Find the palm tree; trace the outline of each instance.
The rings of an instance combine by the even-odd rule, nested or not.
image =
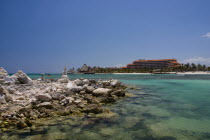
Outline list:
[[[206,71],[207,68],[206,65],[203,65],[202,68],[203,71]]]
[[[202,65],[200,64],[197,65],[197,70],[202,71]]]
[[[195,71],[197,67],[196,64],[192,63],[191,65],[192,71]]]

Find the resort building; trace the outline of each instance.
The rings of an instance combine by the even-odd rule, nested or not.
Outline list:
[[[177,59],[160,59],[156,60],[141,60],[133,61],[133,63],[131,64],[129,64],[125,67],[122,68],[135,69],[147,68],[156,69],[160,69],[170,67],[179,67],[180,65],[181,64],[177,62]]]

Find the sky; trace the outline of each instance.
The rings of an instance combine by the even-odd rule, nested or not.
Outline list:
[[[54,73],[61,72],[65,65],[68,69],[73,67],[77,68],[85,64],[92,66],[108,67],[123,66],[135,60],[142,59],[154,59],[175,58],[182,63],[192,62],[210,65],[210,0],[0,0],[0,67],[4,67],[8,72],[13,73],[20,69],[28,73],[43,73],[50,72]]]

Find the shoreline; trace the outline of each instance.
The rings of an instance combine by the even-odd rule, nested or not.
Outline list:
[[[189,74],[194,75],[192,74],[199,75],[203,75],[210,74],[209,70],[208,72],[198,71],[194,71],[196,72],[176,72],[178,73],[174,72],[168,72],[165,74],[187,74],[188,75]],[[111,74],[116,74],[117,75],[118,74],[120,75],[123,74],[121,75],[126,74],[141,75],[150,75],[154,73],[113,73]]]

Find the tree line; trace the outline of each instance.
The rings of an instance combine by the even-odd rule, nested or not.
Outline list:
[[[149,68],[134,69],[122,68],[105,68],[98,67],[93,68],[92,72],[93,70],[96,73],[151,73],[158,70],[158,71],[163,72],[178,72],[195,71],[210,71],[210,67],[208,67],[205,65],[190,63],[192,64],[188,63],[186,64],[182,64],[178,67],[167,67],[159,69]]]

